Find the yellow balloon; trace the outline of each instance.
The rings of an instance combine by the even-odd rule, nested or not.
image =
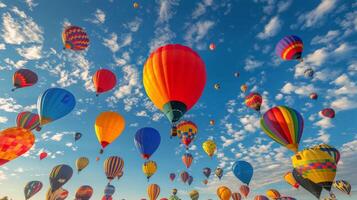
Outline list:
[[[125,127],[125,119],[119,114],[115,112],[110,111],[106,111],[97,116],[95,123],[95,129],[98,140],[103,148],[104,148],[111,143],[118,137],[120,136]]]
[[[88,166],[89,162],[89,159],[85,157],[81,157],[77,159],[76,162],[76,167],[78,171],[78,173]]]
[[[155,161],[149,161],[151,160],[147,161],[143,164],[142,169],[143,172],[146,176],[148,180],[152,175],[154,175],[156,173],[157,169],[157,165]]]
[[[226,186],[222,186],[218,188],[217,191],[217,196],[218,196],[220,200],[230,200],[232,194],[231,190],[227,187]]]
[[[248,88],[249,87],[245,84],[241,85],[241,90],[244,94]]]
[[[139,3],[135,2],[134,4],[133,2],[133,7],[136,8],[140,7],[139,6]]]
[[[216,150],[216,145],[214,141],[212,140],[209,140],[205,141],[202,145],[203,150],[208,154],[208,156],[212,157],[214,154]]]
[[[266,196],[270,199],[274,200],[280,198],[281,196],[279,192],[277,190],[273,189],[270,189],[266,191]]]

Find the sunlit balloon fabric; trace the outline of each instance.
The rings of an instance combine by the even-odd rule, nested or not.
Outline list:
[[[93,191],[92,187],[87,185],[84,185],[77,189],[75,196],[77,198],[74,200],[89,200],[91,197],[93,193]]]
[[[149,180],[152,175],[154,175],[157,170],[157,165],[155,161],[154,161],[148,160],[150,161],[147,161],[143,164],[142,169],[143,172],[146,176],[148,180]]]
[[[69,193],[66,189],[60,188],[53,192],[51,190],[51,188],[50,188],[47,193],[46,196],[46,200],[64,200],[68,197]]]
[[[77,159],[76,162],[76,166],[78,173],[88,166],[89,162],[89,159],[86,157],[81,157]]]
[[[189,192],[189,197],[190,195],[191,200],[198,200],[199,198],[199,192],[197,190],[193,190]]]
[[[233,192],[235,193],[232,193],[232,200],[241,200],[241,194],[237,192]]]
[[[41,152],[39,156],[40,160],[42,160],[48,156],[47,152],[42,152],[42,154]]]
[[[192,164],[193,158],[192,154],[188,153],[185,153],[182,157],[182,161],[186,167],[186,168],[190,168],[191,164]]]
[[[280,198],[281,196],[279,192],[277,190],[273,189],[270,189],[266,191],[266,196],[269,198],[274,200]]]
[[[183,183],[186,183],[189,177],[189,175],[186,171],[182,171],[184,172],[181,172],[180,176]]]
[[[317,149],[323,151],[327,153],[328,153],[335,161],[337,165],[340,159],[340,152],[335,148],[327,144],[319,144],[321,145],[316,145],[310,148],[315,149]]]
[[[41,190],[43,186],[42,182],[38,181],[32,181],[28,182],[25,186],[24,191],[25,198],[26,200],[29,199]]]
[[[76,101],[74,95],[70,92],[64,89],[60,88],[51,88],[46,90],[43,94],[39,96],[37,103],[37,107],[38,113],[40,117],[40,125],[44,125],[51,122],[63,117],[69,113],[73,110],[76,104]]]
[[[189,110],[193,107],[200,97],[203,91],[206,81],[206,69],[203,61],[198,54],[189,47],[178,44],[171,44],[160,47],[154,51],[147,60],[144,66],[143,73],[143,82],[145,90],[148,96],[157,108],[163,112],[171,122],[176,122]]]
[[[103,112],[98,115],[95,122],[95,129],[98,140],[103,148],[104,148],[109,144],[113,142],[116,138],[120,136],[125,127],[125,119],[119,114],[115,112],[109,111],[105,112]]]
[[[150,184],[147,188],[147,193],[150,200],[156,200],[158,197],[160,193],[160,187],[156,184]]]
[[[16,71],[13,76],[13,84],[15,88],[13,90],[20,88],[27,87],[31,86],[37,83],[38,79],[38,77],[36,73],[28,69],[20,69]]]
[[[78,51],[85,50],[89,45],[89,40],[88,36],[86,32],[83,28],[76,26],[68,26],[70,27],[66,27],[62,34],[62,39],[64,46],[64,48],[73,50]]]
[[[301,60],[304,44],[303,46],[303,42],[298,36],[294,35],[288,35],[281,39],[278,43],[275,50],[276,50],[276,54],[283,60]]]
[[[299,184],[298,183],[295,179],[292,173],[291,172],[287,172],[284,176],[284,180],[293,187],[297,189],[299,188]]]
[[[71,178],[73,174],[73,169],[69,166],[65,164],[60,164],[62,165],[58,165],[53,168],[49,176],[50,184],[52,193],[58,189],[68,182]]]
[[[249,186],[245,185],[241,185],[239,189],[240,193],[242,194],[244,198],[248,198],[247,197],[249,194],[250,190]]]
[[[318,199],[320,198],[322,190],[322,187],[308,179],[303,177],[295,168],[292,172],[293,176],[298,183],[300,185],[305,189],[312,194]]]
[[[220,200],[230,200],[232,193],[230,189],[228,187],[224,186],[220,186],[217,190],[217,196],[218,196]]]
[[[263,195],[258,195],[254,197],[254,200],[269,200],[269,198]]]
[[[16,124],[17,122],[17,127],[26,128],[24,129],[32,130],[36,129],[38,132],[41,128],[40,129],[40,124],[39,115],[37,114],[26,111],[25,112],[21,112],[17,115]]]
[[[101,93],[108,91],[114,88],[116,84],[116,75],[111,71],[107,69],[99,69],[101,70],[97,70],[93,76],[92,80],[97,94],[97,96]]]
[[[246,95],[245,102],[246,106],[253,109],[257,111],[260,111],[261,106],[263,101],[262,96],[258,93],[250,93],[247,97]]]
[[[31,131],[28,130],[23,128],[16,127],[12,127],[4,130],[0,132],[0,166],[20,156],[28,151],[33,145],[35,141],[35,138]]]
[[[104,171],[108,180],[111,180],[118,176],[121,171],[123,170],[124,164],[124,160],[117,156],[110,156],[112,157],[108,157],[104,162]]]
[[[236,178],[240,180],[242,182],[247,185],[249,185],[250,182],[253,175],[253,169],[252,165],[248,162],[244,161],[237,161],[233,164],[232,169],[232,171]]]
[[[335,188],[349,195],[350,195],[351,191],[351,187],[350,183],[344,180],[336,180],[335,182],[334,180],[333,187]]]
[[[330,156],[327,152],[322,151],[318,149],[313,149],[309,148],[299,152],[292,157],[292,163],[295,170],[305,178],[310,180],[316,184],[317,184],[329,191],[330,191],[336,174],[336,163],[334,158]]]
[[[298,152],[298,145],[300,141],[303,131],[304,126],[304,122],[302,117],[300,113],[293,109],[286,106],[278,106],[270,109],[261,117],[260,123],[262,130],[270,137],[275,141],[289,149],[294,152]]]
[[[161,137],[159,132],[155,129],[150,127],[145,127],[138,130],[135,135],[134,140],[135,145],[138,150],[143,158],[145,159],[149,159],[154,152],[156,151],[159,146],[161,141]]]
[[[205,141],[202,145],[203,150],[204,150],[209,157],[212,157],[214,154],[216,150],[216,145],[214,141],[212,140],[209,140]]]

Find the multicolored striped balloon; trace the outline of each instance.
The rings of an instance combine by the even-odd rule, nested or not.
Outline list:
[[[249,194],[250,190],[249,186],[245,185],[241,185],[239,189],[240,193],[245,197],[243,198],[247,198],[248,194]]]
[[[322,151],[327,152],[335,161],[337,165],[340,159],[340,152],[335,148],[327,144],[321,144],[319,145],[313,146],[312,149],[318,149]]]
[[[185,153],[182,157],[182,161],[186,167],[186,168],[190,168],[191,164],[192,164],[193,158],[192,154],[188,153]]]
[[[40,124],[40,119],[38,114],[33,113],[26,111],[24,112],[22,112],[17,115],[16,124],[17,122],[17,127],[25,128],[26,129],[31,130],[35,129],[38,131],[42,130],[41,129]]]
[[[240,193],[236,192],[234,193],[232,193],[232,199],[235,200],[241,200],[241,196]]]
[[[85,50],[89,45],[89,39],[87,34],[83,28],[76,26],[70,26],[66,28],[62,34],[62,39],[64,46],[64,48],[73,50],[78,51]]]
[[[349,195],[350,195],[351,190],[351,186],[350,183],[346,182],[348,181],[342,180],[337,180],[333,183],[333,187],[334,187],[339,190]]]
[[[269,198],[263,195],[259,195],[255,196],[254,200],[269,200]]]
[[[302,117],[300,113],[293,109],[286,106],[278,106],[270,109],[263,115],[260,121],[260,124],[263,131],[276,142],[295,152],[299,151],[298,150],[298,145],[300,141],[303,131],[304,126],[304,122]]]
[[[246,106],[255,110],[259,112],[263,101],[262,96],[258,93],[250,93],[247,97],[246,95],[245,102]]]
[[[147,193],[150,200],[156,200],[158,197],[160,193],[160,187],[156,184],[150,184],[147,188]]]
[[[106,175],[108,180],[111,180],[118,176],[123,169],[124,165],[124,160],[117,156],[112,156],[108,158],[104,161],[104,171]]]
[[[27,183],[24,189],[25,198],[26,200],[29,199],[41,190],[43,185],[42,182],[38,181],[31,181]]]
[[[13,84],[15,88],[11,90],[13,91],[16,89],[20,88],[27,87],[31,86],[37,83],[38,79],[38,77],[36,73],[28,69],[20,69],[16,71],[13,76]]]
[[[302,62],[301,56],[302,58],[303,46],[303,42],[298,36],[294,35],[288,35],[281,39],[278,43],[275,50],[276,50],[276,54],[284,60],[301,60]]]
[[[93,188],[91,186],[87,185],[84,185],[77,189],[75,196],[76,198],[76,200],[89,200],[93,194]]]
[[[281,197],[280,193],[276,190],[274,189],[270,189],[266,191],[266,196],[270,198],[271,199],[277,199]]]

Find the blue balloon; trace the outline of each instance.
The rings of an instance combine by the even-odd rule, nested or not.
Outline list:
[[[76,103],[74,95],[68,91],[64,89],[58,88],[50,88],[45,91],[41,96],[39,96],[37,104],[38,113],[40,117],[40,124],[43,125],[51,122],[63,117],[64,116],[71,112],[74,108]]]
[[[161,139],[160,134],[156,129],[149,127],[145,127],[140,129],[136,132],[134,140],[135,144],[136,147],[141,154],[144,159],[149,159],[152,154],[156,151],[159,146]]]
[[[107,186],[105,188],[104,193],[106,197],[108,197],[112,196],[115,192],[115,187],[113,185],[107,184]]]
[[[232,169],[233,173],[239,180],[247,185],[249,185],[250,182],[253,175],[253,168],[251,164],[245,161],[237,161],[233,164]]]

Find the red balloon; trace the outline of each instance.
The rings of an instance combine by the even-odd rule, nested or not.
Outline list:
[[[47,157],[48,154],[46,152],[42,152],[39,156],[40,160],[42,160]]]
[[[93,80],[94,86],[96,90],[97,96],[101,93],[108,91],[114,88],[116,84],[116,75],[111,71],[107,69],[101,69],[97,71],[96,71],[94,75],[93,76]]]

